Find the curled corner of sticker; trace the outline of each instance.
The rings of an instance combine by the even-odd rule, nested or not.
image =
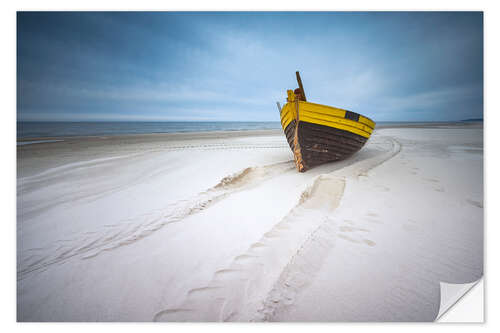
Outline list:
[[[456,284],[452,283],[440,282],[440,306],[438,314],[435,320],[437,321],[449,310],[482,279],[482,277],[477,280],[470,283]]]

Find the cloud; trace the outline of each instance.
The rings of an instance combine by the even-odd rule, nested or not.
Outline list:
[[[389,111],[410,110],[409,112],[417,110],[424,110],[426,109],[433,110],[440,107],[456,105],[458,103],[471,99],[475,99],[482,96],[482,87],[475,85],[470,86],[448,87],[438,90],[433,90],[420,93],[397,97],[386,97],[379,105]]]
[[[474,111],[477,118],[482,115],[482,15],[478,13],[150,13],[48,13],[42,14],[33,13],[18,16],[18,116],[61,117],[68,119],[98,118],[101,111],[104,118],[114,116],[118,119],[144,114],[144,118],[173,119],[205,118],[227,120],[277,120],[274,101],[285,102],[286,90],[296,88],[295,71],[300,69],[308,99],[315,102],[354,110],[376,119],[410,119],[423,110],[440,109],[439,117],[454,119],[464,114],[463,105]],[[433,120],[436,116],[430,111],[424,115]]]

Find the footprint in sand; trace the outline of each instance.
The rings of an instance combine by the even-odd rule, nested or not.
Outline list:
[[[360,244],[365,244],[372,247],[375,246],[376,243],[372,241],[367,239],[363,239],[363,237],[358,233],[364,233],[369,232],[371,231],[367,229],[343,225],[344,226],[339,226],[339,228],[340,234],[338,234],[339,238],[355,243]],[[344,233],[350,233],[350,235],[349,236]]]
[[[371,247],[375,246],[376,244],[375,242],[367,239],[362,239],[358,240],[342,234],[338,235],[339,238],[346,240],[353,243],[361,244],[365,244]]]
[[[367,174],[362,173],[360,174],[359,174],[357,178],[358,178],[359,181],[364,182],[369,180],[369,178]]]
[[[348,226],[340,226],[339,229],[342,232],[354,232],[356,231],[369,232],[369,230],[361,228],[354,227]]]
[[[365,239],[363,239],[363,242],[367,245],[372,247],[376,245],[377,244],[373,241]]]
[[[337,236],[340,238],[354,243],[359,243],[361,242],[357,240],[345,235],[341,234]]]
[[[470,204],[474,206],[479,208],[483,208],[483,203],[481,202],[476,201],[469,199],[465,200]]]
[[[377,219],[376,219],[379,215],[373,212],[369,212],[365,215],[367,216],[366,220],[370,222],[379,224],[383,224],[384,223]]]

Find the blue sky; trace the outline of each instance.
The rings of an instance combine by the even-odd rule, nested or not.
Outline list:
[[[17,120],[104,121],[279,121],[275,101],[285,102],[287,89],[296,88],[295,71],[300,70],[308,101],[349,109],[378,121],[442,121],[483,117],[483,15],[479,12],[426,12],[318,13],[270,12],[238,13],[203,13],[63,12],[51,13],[19,12],[17,18]]]

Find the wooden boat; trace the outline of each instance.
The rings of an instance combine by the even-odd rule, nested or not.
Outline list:
[[[299,73],[296,72],[299,88],[294,91],[287,89],[287,103],[281,108],[279,104],[281,123],[288,142],[294,155],[295,163],[299,172],[303,172],[317,165],[346,158],[360,150],[369,138],[375,127],[375,123],[369,118],[351,111],[315,103],[307,102]]]

